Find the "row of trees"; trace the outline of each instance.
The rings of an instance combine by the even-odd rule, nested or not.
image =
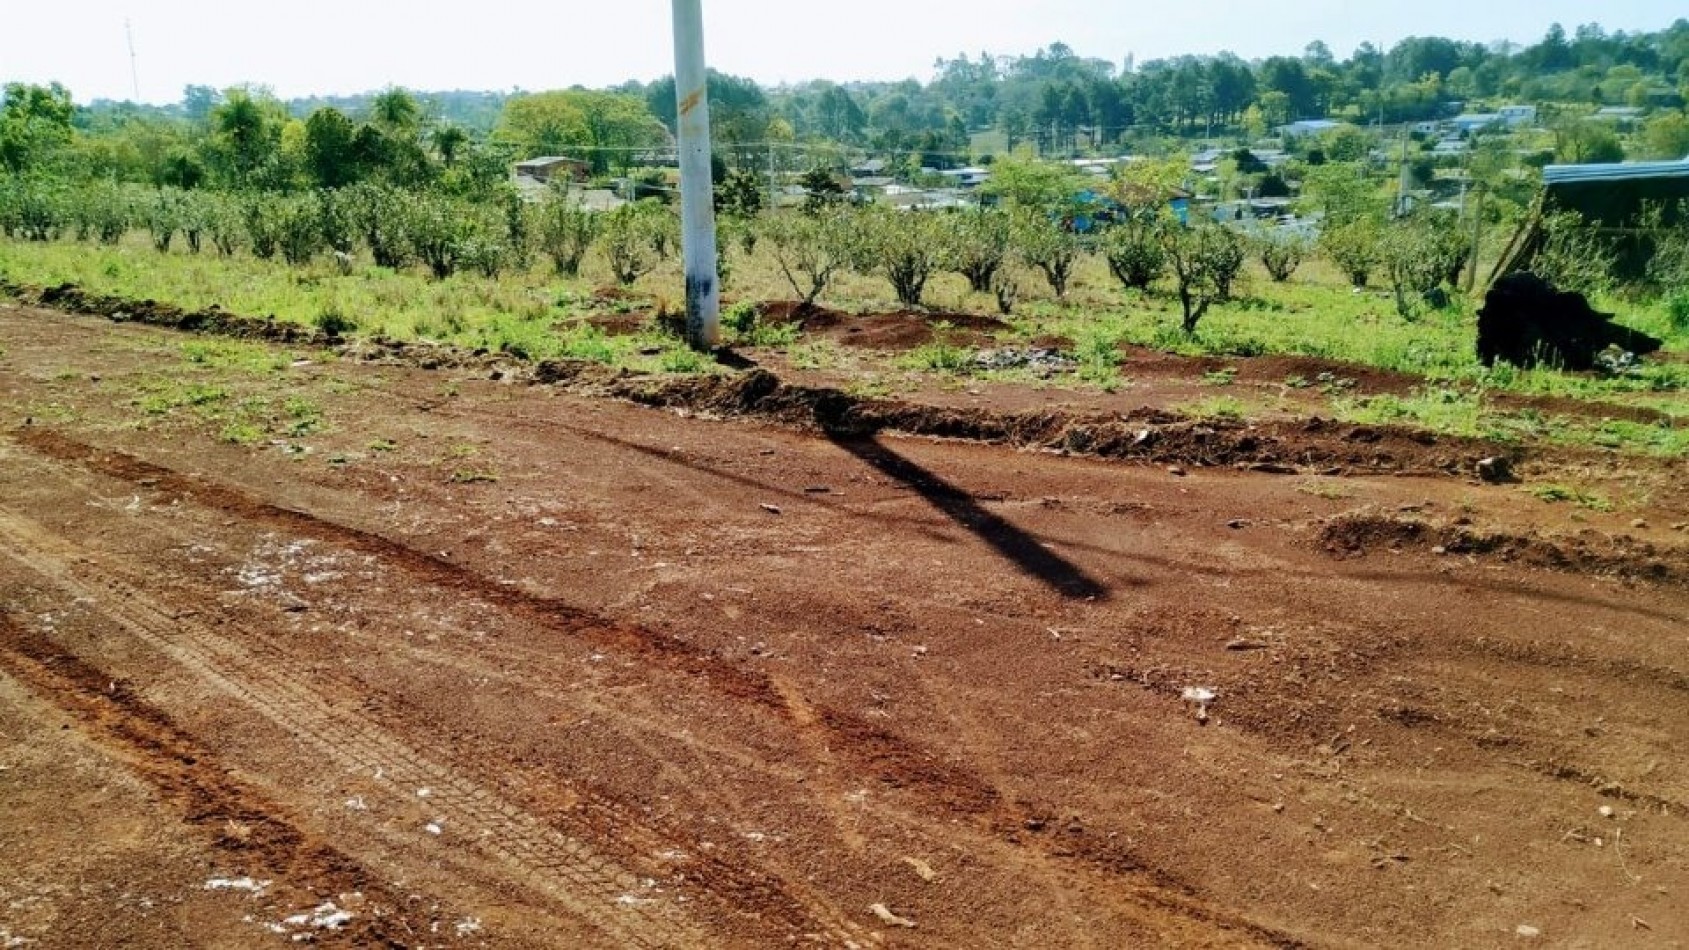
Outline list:
[[[1294,119],[1345,115],[1358,120],[1394,123],[1438,117],[1450,101],[1499,98],[1537,103],[1681,106],[1689,94],[1689,20],[1655,33],[1608,33],[1592,23],[1569,34],[1558,25],[1533,46],[1483,45],[1433,37],[1409,37],[1386,51],[1365,43],[1342,61],[1322,42],[1311,42],[1300,56],[1277,56],[1253,63],[1227,53],[1208,57],[1186,56],[1138,64],[1083,58],[1060,42],[1029,56],[940,59],[934,81],[842,86],[820,82],[782,92],[771,99],[771,112],[802,136],[819,135],[878,148],[892,132],[905,136],[959,121],[970,130],[994,125],[1013,143],[1029,139],[1054,150],[1113,142],[1132,132],[1187,133],[1229,128],[1262,130]]]
[[[1317,40],[1300,53],[1250,62],[1229,54],[1178,57],[1139,64],[1086,58],[1060,42],[1025,56],[962,55],[937,61],[932,81],[839,84],[820,81],[768,90],[747,79],[712,73],[709,84],[718,144],[733,165],[765,162],[768,153],[751,143],[842,144],[940,167],[969,160],[971,133],[995,127],[1011,147],[1030,141],[1048,152],[1109,145],[1134,136],[1229,132],[1255,136],[1296,118],[1327,116],[1392,123],[1442,115],[1450,102],[1496,99],[1587,109],[1596,104],[1634,104],[1681,111],[1689,86],[1689,19],[1657,32],[1609,33],[1592,23],[1569,33],[1557,26],[1532,46],[1482,45],[1432,37],[1409,37],[1386,51],[1364,43],[1343,60]],[[596,91],[579,89],[531,94],[440,94],[421,99],[394,88],[368,97],[281,103],[259,90],[189,87],[181,104],[157,109],[113,102],[77,109],[61,87],[9,86],[0,120],[0,165],[15,173],[75,144],[73,166],[91,175],[191,187],[206,183],[277,190],[338,186],[375,177],[409,185],[446,180],[461,191],[487,183],[513,159],[545,153],[580,153],[599,174],[624,170],[636,155],[667,143],[674,121],[673,80]]]

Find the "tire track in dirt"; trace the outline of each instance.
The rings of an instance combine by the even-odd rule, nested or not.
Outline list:
[[[595,616],[559,601],[501,584],[454,563],[369,532],[260,500],[236,487],[150,463],[125,453],[98,449],[44,428],[28,427],[12,433],[20,444],[48,458],[153,490],[169,501],[183,500],[388,561],[421,582],[474,597],[553,630],[606,648],[623,650],[655,666],[698,679],[728,697],[749,703],[798,728],[821,729],[829,746],[885,786],[902,791],[1011,845],[1079,862],[1124,887],[1131,903],[1158,916],[1143,920],[1150,929],[1181,933],[1191,943],[1245,942],[1284,947],[1301,945],[1295,938],[1207,904],[1189,888],[1156,872],[1106,842],[1080,846],[1050,844],[1039,836],[1023,837],[1025,821],[1034,816],[1025,806],[1005,802],[994,786],[948,758],[910,743],[854,713],[814,704],[800,717],[771,678],[676,637]],[[301,673],[321,678],[321,669]]]
[[[739,666],[713,652],[677,637],[592,615],[560,601],[501,584],[440,557],[421,552],[382,536],[260,500],[237,488],[155,465],[121,452],[100,450],[44,429],[30,427],[14,433],[21,444],[53,459],[152,489],[170,499],[183,499],[299,535],[317,538],[357,554],[374,555],[405,571],[418,581],[478,599],[561,634],[633,655],[652,665],[702,681],[727,697],[743,701],[790,722],[791,709],[768,675]],[[999,802],[995,790],[943,757],[913,745],[843,709],[820,708],[818,720],[834,734],[838,745],[887,785],[903,789],[942,806],[972,814],[988,814]]]
[[[321,757],[344,768],[383,777],[395,789],[430,789],[430,804],[450,825],[493,832],[473,842],[472,848],[576,918],[596,928],[622,946],[697,946],[704,934],[669,908],[625,899],[641,889],[637,878],[606,860],[585,843],[560,833],[355,713],[333,707],[306,686],[315,674],[269,656],[259,659],[191,617],[158,604],[140,590],[100,571],[83,553],[22,518],[0,508],[0,538],[6,556],[65,592],[95,601],[99,613],[148,646],[186,668],[205,684],[251,707]]]
[[[214,847],[260,863],[263,873],[284,883],[280,886],[312,893],[314,899],[354,892],[362,894],[370,911],[356,914],[350,927],[314,936],[317,943],[352,946],[405,946],[428,927],[414,926],[401,915],[406,903],[350,856],[306,831],[278,804],[257,788],[234,777],[230,769],[159,709],[136,697],[108,674],[80,660],[44,635],[28,630],[0,609],[0,669],[31,688],[40,698],[75,717],[100,746],[115,750],[125,764],[182,814],[184,822],[210,836]]]
[[[803,893],[801,882],[771,880],[754,870],[709,853],[687,834],[654,821],[584,783],[571,781],[572,809],[589,817],[555,815],[557,794],[543,790],[548,777],[529,774],[522,764],[502,763],[484,770],[483,781],[497,782],[512,802],[592,836],[603,836],[605,829],[614,829],[614,835],[597,842],[600,856],[611,850],[631,862],[648,861],[656,854],[672,855],[662,870],[677,872],[687,882],[702,888],[727,914],[785,925],[772,940],[794,933],[821,933],[843,945],[872,946],[877,939],[816,895]],[[386,720],[395,730],[434,720],[435,712],[380,683],[341,674],[319,665],[302,665],[272,637],[241,627],[240,647],[270,668],[285,672],[287,680],[314,683],[330,694],[359,697],[384,696],[382,704],[365,703],[360,716],[370,721]],[[133,601],[145,580],[102,560],[97,567],[99,581],[114,595]],[[507,675],[505,668],[431,650],[427,661],[476,676]],[[60,544],[58,563],[96,564],[91,551]],[[443,802],[442,779],[404,780],[398,786],[432,788],[431,806]],[[521,654],[542,670],[554,659],[543,650],[507,645],[506,650]],[[693,754],[730,757],[746,765],[755,761],[745,750],[713,747]],[[563,697],[553,687],[524,677],[521,683],[537,697]],[[566,702],[593,707],[621,722],[625,712],[569,696]],[[0,507],[0,540],[7,540],[7,513]],[[618,901],[638,890],[626,882]],[[168,523],[153,529],[175,535]],[[664,731],[650,721],[644,726],[651,732]],[[386,767],[382,773],[392,779],[396,770]],[[94,485],[82,484],[83,489],[93,494]],[[74,469],[60,477],[76,478]]]

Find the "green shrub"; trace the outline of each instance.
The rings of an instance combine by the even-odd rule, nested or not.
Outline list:
[[[1673,329],[1680,332],[1689,331],[1689,288],[1679,291],[1667,300],[1666,307],[1668,318]]]
[[[340,192],[348,210],[348,222],[370,251],[377,266],[394,269],[402,268],[415,257],[414,223],[416,218],[417,199],[410,194],[384,184],[361,183]]]
[[[857,215],[857,224],[863,231],[862,259],[858,262],[864,271],[877,272],[888,279],[899,302],[912,307],[920,305],[926,283],[934,273],[948,267],[952,259],[952,231],[947,220],[936,214],[918,211],[897,211],[882,207],[873,207]]]
[[[624,205],[606,213],[603,221],[602,248],[617,282],[624,286],[630,285],[657,266],[666,255],[668,222],[672,214],[657,201],[641,201]]]
[[[549,257],[559,275],[572,278],[578,274],[581,263],[602,231],[602,221],[599,214],[585,208],[568,197],[566,190],[554,187],[547,200],[537,207],[537,239],[541,251]]]
[[[1322,232],[1319,242],[1322,251],[1356,288],[1364,288],[1380,262],[1380,225],[1373,218],[1358,218],[1347,223]]]
[[[330,305],[319,312],[313,322],[317,329],[329,337],[340,337],[357,329],[357,324],[355,320],[348,316],[336,305]]]
[[[814,213],[776,213],[763,219],[761,227],[763,238],[783,276],[798,297],[802,306],[809,306],[822,294],[838,273],[856,266],[862,257],[862,234],[855,221],[855,212],[843,205],[824,205]]]
[[[1394,292],[1398,313],[1405,318],[1412,318],[1433,291],[1446,282],[1456,282],[1466,255],[1466,247],[1459,234],[1458,222],[1451,215],[1433,212],[1412,215],[1393,222],[1386,227],[1376,251]]]
[[[8,237],[18,233],[29,241],[44,242],[56,240],[72,222],[72,198],[66,186],[59,182],[31,177],[9,178],[10,186],[0,190],[0,228]]]
[[[1162,238],[1172,273],[1177,283],[1177,290],[1183,312],[1182,329],[1187,335],[1194,334],[1199,321],[1213,303],[1227,298],[1243,262],[1242,241],[1235,232],[1214,223],[1200,223],[1192,226],[1167,228]]]
[[[320,203],[314,196],[306,195],[282,201],[278,206],[277,235],[279,248],[287,263],[296,267],[306,264],[324,248]]]
[[[1153,210],[1132,211],[1125,220],[1109,228],[1102,238],[1101,249],[1111,272],[1125,288],[1145,291],[1166,271],[1167,253],[1163,241],[1163,230],[1169,225]]]
[[[984,208],[959,214],[951,219],[953,252],[949,265],[967,279],[972,290],[981,293],[991,293],[994,278],[1007,259],[1013,245],[1013,222],[1009,214],[999,209]]]
[[[1534,272],[1562,289],[1593,295],[1611,288],[1617,255],[1585,222],[1577,212],[1569,211],[1547,216],[1543,220],[1543,242],[1530,266]]]
[[[270,259],[274,257],[281,242],[282,214],[280,199],[270,195],[255,193],[246,196],[242,202],[241,211],[247,237],[254,255],[261,259]]]
[[[1296,234],[1275,234],[1269,233],[1258,238],[1255,245],[1258,257],[1273,282],[1283,283],[1289,280],[1304,260],[1308,246],[1306,238]]]
[[[1058,299],[1064,299],[1075,266],[1081,253],[1078,237],[1060,221],[1045,212],[1029,208],[1018,211],[1015,221],[1015,243],[1022,260],[1042,273]]]

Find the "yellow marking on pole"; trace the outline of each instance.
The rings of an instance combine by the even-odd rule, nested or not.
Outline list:
[[[704,90],[700,90],[694,92],[681,102],[679,109],[680,115],[684,116],[689,114],[699,105],[703,98],[704,94]]]

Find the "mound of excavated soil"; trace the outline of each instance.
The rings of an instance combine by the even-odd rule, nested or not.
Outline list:
[[[1591,532],[1586,535],[1547,537],[1529,533],[1481,532],[1459,524],[1444,525],[1382,512],[1362,510],[1333,517],[1322,526],[1317,541],[1325,551],[1339,558],[1360,557],[1377,550],[1422,550],[1449,555],[1465,555],[1576,573],[1647,579],[1658,582],[1683,583],[1689,580],[1689,549]]]
[[[835,388],[793,385],[762,369],[732,376],[684,377],[639,377],[578,362],[548,361],[537,366],[533,381],[621,398],[647,405],[727,416],[751,416],[834,434],[859,435],[884,431],[1003,444],[1066,453],[1168,464],[1241,467],[1272,474],[1374,472],[1429,474],[1471,474],[1479,459],[1509,453],[1498,444],[1385,426],[1352,426],[1319,419],[1267,424],[1192,419],[1167,411],[1144,409],[1125,414],[1063,409],[1016,411],[934,406],[897,400],[861,398]]]
[[[835,340],[842,344],[861,348],[899,351],[913,349],[936,341],[958,346],[978,346],[990,342],[995,334],[1012,330],[1007,324],[994,318],[975,314],[909,310],[864,314],[851,314],[817,305],[804,306],[794,302],[775,302],[761,305],[759,319],[772,324],[798,324],[805,335]]]

